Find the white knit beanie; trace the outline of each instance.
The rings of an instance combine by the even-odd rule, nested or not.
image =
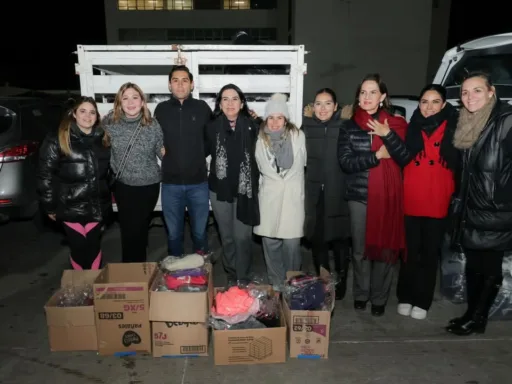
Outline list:
[[[283,114],[287,121],[291,120],[288,107],[287,102],[287,95],[280,93],[276,93],[268,100],[265,107],[264,120],[265,120],[272,114]]]

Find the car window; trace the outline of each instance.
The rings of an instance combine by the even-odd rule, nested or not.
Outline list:
[[[2,134],[8,131],[12,125],[15,117],[14,113],[8,109],[5,108],[0,106],[0,134]]]
[[[37,105],[31,105],[23,108],[22,123],[21,121],[22,129],[22,139],[31,140],[41,141],[51,131],[57,130],[59,124],[62,116],[63,110],[60,105],[51,105],[39,104]]]

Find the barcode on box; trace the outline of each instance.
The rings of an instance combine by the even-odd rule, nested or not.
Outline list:
[[[293,324],[301,325],[315,325],[320,324],[320,321],[318,316],[293,316]]]
[[[99,299],[108,300],[125,300],[126,298],[126,294],[120,294],[108,293],[100,296]]]
[[[204,345],[199,345],[197,346],[181,346],[180,351],[181,354],[192,354],[205,353],[206,351],[206,346]]]

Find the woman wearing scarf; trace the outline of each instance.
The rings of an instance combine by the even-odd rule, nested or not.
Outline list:
[[[348,201],[350,214],[353,251],[354,286],[353,290],[355,310],[364,310],[369,300],[372,305],[372,316],[383,316],[388,299],[393,277],[393,268],[399,257],[405,254],[404,216],[403,209],[403,188],[400,164],[406,154],[405,145],[402,140],[405,136],[407,124],[404,119],[390,114],[391,107],[387,95],[387,88],[378,74],[370,74],[365,77],[357,89],[353,116],[342,125],[338,139],[338,156],[341,168],[347,175],[345,197]]]
[[[489,311],[495,300],[502,283],[502,264],[504,253],[512,249],[512,106],[500,101],[496,95],[496,91],[487,74],[478,72],[469,74],[462,84],[461,91],[462,107],[453,142],[455,147],[463,151],[463,164],[461,184],[459,196],[461,209],[458,213],[458,229],[453,233],[452,244],[460,246],[466,256],[467,311],[463,316],[451,320],[446,330],[457,335],[468,335],[485,332]]]
[[[453,106],[446,102],[446,90],[442,85],[430,84],[421,91],[419,105],[412,117],[407,130],[406,143],[408,155],[402,164],[404,181],[404,205],[407,254],[407,261],[402,263],[399,274],[397,293],[399,302],[398,313],[418,320],[425,319],[432,303],[436,282],[439,255],[446,227],[445,222],[451,200],[455,190],[455,178],[460,162],[460,153],[452,143],[458,116],[457,112]]]
[[[245,96],[241,90],[234,84],[228,84],[223,87],[218,94],[215,104],[213,119],[207,127],[206,156],[211,155],[209,179],[210,200],[214,216],[218,225],[223,249],[223,265],[228,277],[228,285],[233,285],[238,282],[243,283],[248,282],[250,269],[252,261],[252,236],[253,226],[259,224],[259,210],[257,197],[259,172],[255,160],[254,154],[258,131],[257,123],[250,116]]]
[[[305,134],[290,122],[290,116],[285,95],[275,94],[267,103],[264,116],[264,122],[261,126],[258,140],[256,144],[256,160],[262,176],[260,185],[259,202],[261,213],[259,225],[254,228],[254,233],[262,237],[263,247],[270,284],[279,289],[284,283],[286,272],[300,270],[302,261],[300,243],[303,233],[305,214],[304,206],[306,153]]]

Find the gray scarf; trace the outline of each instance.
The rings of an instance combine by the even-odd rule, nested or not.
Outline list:
[[[455,148],[462,149],[467,149],[472,147],[479,137],[485,127],[495,105],[497,101],[496,96],[493,96],[491,100],[479,110],[472,113],[463,107],[460,112],[458,122],[453,141]]]
[[[289,134],[285,133],[285,128],[278,131],[272,131],[265,127],[264,131],[268,136],[270,140],[271,146],[272,151],[276,159],[276,164],[279,168],[284,169],[289,169],[292,167],[294,158],[293,157],[293,149],[291,140]]]

